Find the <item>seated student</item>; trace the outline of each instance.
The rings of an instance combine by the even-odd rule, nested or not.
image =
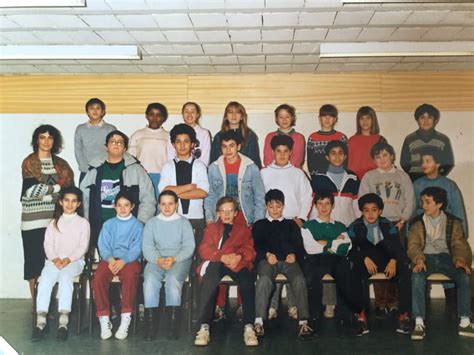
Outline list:
[[[316,327],[321,316],[323,291],[322,279],[325,274],[330,274],[335,278],[337,288],[338,318],[347,327],[352,326],[352,313],[362,311],[362,292],[355,276],[351,271],[350,265],[346,256],[351,247],[351,242],[346,231],[346,227],[342,223],[332,219],[331,214],[334,208],[334,195],[328,191],[322,191],[315,194],[314,202],[318,215],[316,219],[305,222],[301,230],[305,250],[307,254],[305,265],[305,274],[308,286],[309,306],[309,312],[312,326]]]
[[[57,334],[57,341],[66,341],[68,334],[68,326],[74,287],[73,283],[75,278],[82,273],[85,264],[84,256],[88,249],[90,230],[89,222],[83,217],[82,202],[82,193],[77,187],[71,186],[63,189],[56,204],[53,219],[46,230],[45,236],[44,247],[47,258],[42,272],[37,290],[36,305],[37,319],[36,326],[33,332],[32,341],[38,341],[42,339],[47,320],[47,315],[51,298],[51,293],[55,284],[59,283],[58,299],[59,324]]]
[[[285,203],[285,196],[280,190],[272,189],[265,194],[265,199],[267,210],[267,217],[256,222],[252,228],[252,232],[256,254],[255,264],[259,278],[256,284],[256,307],[255,330],[257,336],[264,336],[263,320],[266,315],[270,297],[276,276],[281,273],[286,276],[295,294],[299,317],[299,326],[298,335],[301,340],[311,339],[312,331],[308,324],[308,302],[305,278],[299,264],[303,262],[304,254],[300,230],[293,219],[286,219],[282,216]]]
[[[424,212],[413,219],[410,225],[408,236],[408,255],[414,265],[412,277],[412,312],[415,319],[415,327],[411,335],[411,340],[424,340],[425,332],[424,318],[425,314],[425,294],[426,278],[433,273],[441,273],[451,278],[455,283],[457,288],[458,314],[460,321],[458,328],[458,334],[462,336],[474,337],[474,324],[470,322],[471,310],[471,297],[470,282],[472,254],[469,244],[464,236],[461,221],[456,217],[444,211],[448,203],[446,191],[439,187],[428,187],[421,192],[421,199]]]
[[[354,268],[363,280],[364,309],[369,309],[369,289],[368,278],[378,272],[383,272],[390,279],[396,279],[399,290],[399,315],[397,333],[409,334],[409,322],[408,313],[410,309],[411,285],[411,274],[409,261],[404,251],[399,238],[397,228],[387,219],[382,216],[384,205],[382,199],[376,194],[370,193],[360,197],[358,202],[362,215],[349,226],[348,233],[352,241],[352,249],[349,255],[350,260],[354,263]],[[358,319],[364,335],[370,332],[364,310],[359,313]]]
[[[178,319],[181,303],[182,286],[189,274],[195,245],[194,237],[191,225],[188,220],[177,213],[178,197],[174,191],[164,190],[159,195],[160,214],[148,221],[144,228],[142,249],[144,257],[148,263],[145,268],[143,288],[145,305],[145,340],[152,340],[156,333],[156,328],[161,286],[163,279],[165,282],[166,308],[168,315],[168,339],[178,339]]]
[[[248,346],[257,346],[258,342],[253,325],[255,317],[255,274],[252,269],[256,253],[253,247],[253,239],[249,228],[243,223],[239,223],[234,219],[237,215],[237,203],[232,197],[221,197],[216,204],[216,210],[218,221],[207,226],[205,230],[204,237],[199,247],[199,254],[203,261],[197,271],[201,277],[200,284],[199,310],[198,322],[200,328],[193,343],[198,346],[206,346],[210,340],[210,324],[212,319],[215,302],[215,295],[222,276],[229,275],[240,287],[243,305],[244,323],[244,343]]]
[[[131,317],[135,307],[135,302],[141,269],[139,260],[141,253],[143,225],[131,212],[135,207],[132,196],[127,190],[121,190],[116,196],[114,205],[117,215],[104,223],[98,239],[98,248],[101,259],[97,268],[92,284],[96,306],[101,328],[101,339],[106,340],[112,336],[112,324],[109,317],[110,313],[109,290],[110,284],[114,276],[119,276],[121,285],[121,323],[115,335],[116,338],[122,340],[127,338]]]

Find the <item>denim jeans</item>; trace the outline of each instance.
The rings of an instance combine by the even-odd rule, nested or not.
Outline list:
[[[161,173],[148,173],[153,185],[155,193],[156,201],[159,202],[159,195],[160,193],[158,187],[161,175],[159,174]],[[159,211],[157,211],[157,216],[159,213]],[[158,204],[159,206],[159,203]]]
[[[454,282],[457,288],[458,317],[470,317],[471,313],[470,308],[470,276],[462,269],[456,269],[454,265],[452,257],[446,253],[442,253],[440,254],[425,254],[425,263],[427,271],[412,273],[412,309],[413,317],[425,317],[425,294],[426,280],[429,275],[433,273],[441,273],[451,278]]]

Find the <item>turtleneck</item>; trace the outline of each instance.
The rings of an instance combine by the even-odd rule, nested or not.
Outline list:
[[[126,217],[122,217],[118,215],[115,216],[120,220],[125,221],[130,220],[133,216],[134,215],[130,214]]]
[[[180,218],[179,214],[176,212],[175,211],[172,215],[168,216],[166,216],[161,213],[156,217],[159,219],[165,221],[171,221],[176,220]]]
[[[344,167],[342,166],[337,167],[330,164],[327,171],[328,173],[337,174],[343,174],[345,171]]]

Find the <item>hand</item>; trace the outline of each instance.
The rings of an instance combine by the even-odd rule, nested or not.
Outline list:
[[[426,273],[426,266],[423,259],[418,259],[418,260],[413,268],[413,272],[417,273],[418,272],[425,271]]]
[[[296,217],[295,216],[294,220],[296,224],[297,224],[299,228],[302,228],[303,222],[300,218]]]
[[[464,262],[460,260],[456,260],[455,266],[457,269],[462,268],[466,273],[466,274],[470,275],[471,274],[471,270],[469,266],[467,266]]]
[[[57,268],[60,269],[61,269],[61,260],[60,258],[56,258],[52,260],[52,261]]]
[[[162,269],[166,269],[166,263],[167,265],[166,260],[167,258],[158,257],[157,262],[156,262],[158,266],[162,268]]]
[[[404,226],[405,222],[405,221],[401,219],[396,225],[395,225],[399,232]]]
[[[385,275],[390,279],[396,275],[396,261],[395,259],[391,259],[387,265],[384,271]]]
[[[112,266],[109,262],[109,268],[114,275],[117,275],[120,271],[125,265],[125,262],[122,260],[120,259],[113,261]]]
[[[226,254],[221,256],[221,262],[226,266],[232,262],[233,255],[236,255],[232,253],[233,254]]]
[[[108,263],[108,267],[111,272],[115,275],[114,269],[115,267],[115,262],[116,262],[115,258],[111,257],[110,259],[109,257]]]
[[[369,257],[365,257],[364,259],[364,263],[370,275],[375,275],[377,272],[377,266]]]
[[[226,266],[230,269],[234,269],[238,265],[242,258],[243,257],[239,254],[235,254],[233,255],[231,263]]]
[[[60,264],[61,264],[59,268],[61,269],[65,267],[72,262],[71,261],[69,258],[65,258],[61,260]]]
[[[278,261],[275,255],[269,252],[267,252],[266,255],[267,262],[271,265],[275,265]]]
[[[285,262],[291,264],[295,262],[296,261],[296,257],[294,253],[291,253],[286,256]]]
[[[206,223],[208,225],[212,224],[214,222],[211,220],[207,220]]]
[[[171,269],[176,260],[172,255],[171,257],[164,258],[164,269],[167,270]]]
[[[322,245],[325,246],[329,243],[327,241],[323,240],[317,240],[317,244],[318,243]]]

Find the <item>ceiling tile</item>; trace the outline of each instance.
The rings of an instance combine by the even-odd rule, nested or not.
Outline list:
[[[232,52],[232,46],[229,44],[204,44],[202,45],[205,54],[231,54]]]
[[[319,62],[319,56],[317,55],[295,55],[293,59],[293,63],[299,63],[303,64],[308,63],[315,63],[315,64]]]
[[[328,31],[327,29],[296,29],[294,38],[295,40],[316,41],[320,41],[324,40]]]
[[[341,0],[305,0],[305,7],[308,8],[323,8],[321,9],[330,8],[339,8],[343,5],[342,4]]]
[[[303,12],[299,14],[299,19],[298,24],[302,26],[325,26],[333,24],[336,12],[321,12],[315,13]]]
[[[22,27],[27,28],[86,28],[89,26],[77,16],[73,15],[65,15],[49,14],[46,16],[39,14],[24,14],[20,15],[9,15],[8,18],[18,24]]]
[[[237,56],[233,55],[235,56],[211,56],[210,58],[212,62],[212,64],[238,64]]]
[[[137,42],[163,42],[167,41],[162,32],[158,30],[154,30],[150,31],[131,31],[129,32],[131,36],[137,40]]]
[[[242,27],[262,27],[262,15],[258,13],[226,13],[227,22],[229,27],[237,28]]]
[[[473,70],[474,68],[474,64],[469,62],[464,63],[460,62],[461,63],[422,63],[417,69],[417,70],[424,71],[428,70],[429,71],[437,71],[458,70]]]
[[[185,0],[145,0],[150,9],[165,10],[179,10],[184,9],[188,6],[187,5]]]
[[[391,25],[395,24],[397,25],[402,24],[411,13],[411,11],[376,11],[368,24],[373,25]]]
[[[163,67],[167,73],[180,74],[189,73],[189,66],[183,65],[185,66],[163,66]]]
[[[203,50],[201,46],[202,45],[172,45],[173,50],[174,48],[175,53],[183,55],[199,54],[203,54]]]
[[[263,53],[279,53],[277,54],[291,53],[292,44],[291,43],[287,44],[272,44],[264,43],[263,46]]]
[[[462,24],[467,25],[471,24],[471,26],[474,22],[474,11],[451,11],[440,22],[442,24]]]
[[[80,15],[80,18],[87,23],[90,27],[97,28],[119,28],[119,29],[123,28],[123,26],[121,22],[113,15]]]
[[[338,11],[336,17],[334,21],[334,25],[364,25],[368,23],[373,14],[373,11]]]
[[[158,23],[161,29],[162,28],[192,28],[192,24],[187,14],[154,14],[155,19]]]
[[[263,13],[263,26],[268,27],[274,27],[295,26],[298,24],[298,12],[275,13]]]
[[[215,68],[211,66],[189,66],[189,71],[193,73],[211,73],[215,72]]]
[[[265,65],[243,65],[239,68],[241,68],[241,72],[250,73],[264,73],[265,71]]]
[[[68,36],[71,38],[74,43],[81,44],[103,44],[104,40],[98,36],[95,32],[89,31],[67,31]]]
[[[2,31],[2,36],[4,37],[13,44],[37,44],[42,42],[35,36],[30,32],[5,31]]]
[[[36,65],[36,66],[40,72],[47,73],[63,73],[67,72],[62,66],[58,65]]]
[[[91,71],[89,67],[85,65],[62,65],[63,69],[68,72],[73,74],[80,73],[90,73]]]
[[[278,64],[283,63],[285,64],[292,63],[293,57],[292,55],[266,55],[266,63],[269,64]]]
[[[294,30],[292,29],[281,29],[279,30],[262,30],[262,40],[265,41],[291,41],[293,40],[293,36]]]
[[[229,42],[230,39],[227,31],[196,31],[196,33],[198,37],[201,42]]]
[[[1,45],[10,44],[10,41],[5,37],[0,34],[0,43]],[[4,61],[1,62],[4,63]]]
[[[257,41],[261,41],[261,30],[229,30],[229,33],[233,42],[240,42]]]
[[[143,45],[141,46],[144,51],[149,54],[175,54],[177,53],[174,49],[172,45]]]
[[[121,23],[123,23],[124,27],[129,28],[157,28],[158,26],[156,22],[154,17],[151,15],[116,15],[116,16]]]
[[[97,31],[96,33],[107,42],[109,42],[115,44],[120,43],[127,44],[132,43],[136,43],[136,41],[128,32],[124,31]]]
[[[235,54],[261,54],[262,52],[262,44],[258,43],[259,44],[235,44],[233,45],[233,49]]]
[[[293,73],[294,72],[314,72],[316,69],[316,64],[293,64],[291,69]]]
[[[225,0],[226,4],[226,8],[231,9],[255,9],[264,8],[265,6],[265,0]]]
[[[470,27],[465,27],[467,28],[462,29],[457,35],[458,40],[474,40],[474,28]]]
[[[148,4],[143,0],[105,0],[111,9],[118,10],[148,10],[149,8]]]
[[[72,41],[68,34],[62,31],[33,31],[33,34],[38,38],[45,44],[68,44]]]
[[[474,57],[468,56],[457,57],[449,56],[436,56],[428,57],[424,56],[426,57],[406,57],[402,58],[402,62],[456,62],[461,62],[472,61],[474,64]]]
[[[265,7],[268,8],[302,8],[304,5],[304,0],[265,0]]]
[[[417,69],[417,67],[419,67],[421,63],[398,63],[393,67],[390,69],[393,71],[413,71]]]
[[[186,0],[187,5],[189,9],[224,9],[225,7],[225,1],[223,0]]]
[[[222,27],[227,27],[227,21],[226,16],[222,13],[191,13],[189,15],[194,26],[195,27],[207,27],[211,28]]]
[[[104,1],[106,0],[87,0],[87,6],[85,7],[77,8],[73,8],[73,10],[82,12],[93,11],[106,10],[110,10],[110,6]]]
[[[93,72],[100,73],[141,73],[141,71],[137,66],[129,65],[89,65],[89,67]]]
[[[240,71],[240,67],[237,65],[233,65],[225,66],[221,65],[217,65],[215,66],[214,67],[216,72],[221,73],[239,73]]]
[[[433,24],[438,24],[448,15],[449,11],[429,11],[426,10],[422,11],[414,11],[406,20],[404,24],[416,25]]]
[[[164,68],[162,66],[154,65],[140,65],[139,67],[142,72],[147,73],[164,73],[166,72]]]
[[[361,28],[342,28],[338,29],[329,29],[328,33],[326,37],[326,41],[352,41],[356,40],[359,35],[361,31]]]
[[[184,56],[183,59],[186,64],[194,64],[198,65],[199,64],[211,64],[211,60],[210,60],[209,56]]]
[[[320,43],[294,43],[293,45],[292,52],[295,53],[304,53],[308,54],[310,53],[314,54],[315,53],[319,53]]]
[[[393,40],[414,41],[419,40],[428,30],[428,28],[399,28],[390,36],[389,40]]]
[[[181,56],[154,56],[154,60],[156,61],[156,64],[165,65],[182,65],[186,64]]]
[[[7,16],[0,16],[0,28],[5,29],[12,29],[19,28],[20,26],[6,17]]]
[[[291,71],[291,64],[283,65],[268,65],[267,63],[266,67],[266,71],[268,72],[272,72],[287,73]]]
[[[460,32],[462,28],[458,27],[442,27],[438,28],[433,28],[428,31],[421,39],[424,40],[431,40],[442,41],[457,40],[458,38],[457,33],[459,33]]]
[[[155,59],[158,57],[151,56],[145,53],[143,53],[142,58],[138,63],[141,65],[156,64],[157,64],[157,60]]]
[[[359,41],[386,41],[395,30],[397,28],[393,27],[365,27],[359,35],[357,39]]]
[[[265,56],[261,55],[243,56],[241,55],[237,57],[240,64],[264,64],[265,62]]]
[[[390,70],[393,66],[394,68],[395,63],[345,63],[342,68],[342,70],[347,71],[385,71]]]
[[[174,42],[198,42],[198,39],[194,31],[162,31],[162,34],[167,38],[169,42],[173,43]]]
[[[21,74],[32,73],[38,73],[39,71],[35,66],[31,65],[0,65],[0,72],[3,73]]]

